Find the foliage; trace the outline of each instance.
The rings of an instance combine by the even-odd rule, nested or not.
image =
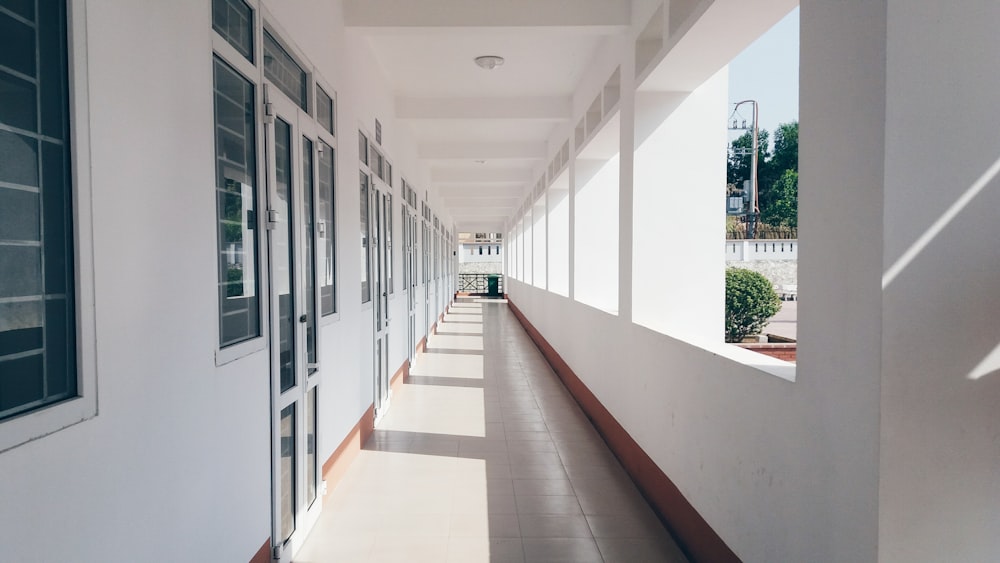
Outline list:
[[[761,220],[772,225],[797,228],[797,204],[798,172],[788,168],[768,192],[768,204],[762,208]]]
[[[758,198],[761,214],[761,220],[777,227],[792,227],[797,225],[798,122],[779,124],[773,135],[774,142],[773,153],[770,149],[770,136],[767,130],[759,130],[758,135]],[[727,183],[741,190],[745,180],[750,180],[751,154],[738,155],[738,149],[746,149],[752,147],[752,134],[748,132],[731,142],[734,150],[730,153],[727,164]],[[786,177],[788,171],[796,172],[794,185],[797,194],[793,196],[787,191],[792,185]],[[772,210],[774,206],[780,208]]]
[[[798,131],[799,127],[798,122],[792,122],[779,125],[774,134],[774,149],[768,163],[769,167],[774,171],[776,176],[779,177],[787,170],[793,170],[798,171]]]
[[[735,185],[739,189],[743,189],[744,181],[750,179],[750,173],[752,162],[752,139],[752,132],[747,132],[731,142],[734,150],[729,153],[727,171],[727,183]],[[767,130],[759,130],[758,135],[758,172],[760,172],[761,165],[766,162],[769,150],[769,136]]]
[[[760,333],[767,321],[779,311],[781,303],[770,281],[760,273],[750,270],[738,268],[726,268],[725,314],[725,340],[730,343],[742,341],[744,337]]]

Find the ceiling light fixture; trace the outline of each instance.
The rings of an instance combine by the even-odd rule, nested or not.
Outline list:
[[[505,61],[503,57],[492,55],[486,55],[482,56],[479,56],[474,59],[475,63],[482,68],[488,70],[492,70],[499,66],[503,65]]]

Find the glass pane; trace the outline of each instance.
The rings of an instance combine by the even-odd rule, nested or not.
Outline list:
[[[283,409],[280,414],[280,504],[280,518],[282,542],[288,539],[295,530],[295,493],[296,481],[295,474],[296,470],[295,455],[296,428],[295,419],[295,403]]]
[[[362,302],[367,303],[371,299],[369,279],[370,263],[369,240],[369,180],[366,174],[360,173],[360,225],[361,247],[361,282]]]
[[[320,141],[323,150],[319,160],[319,211],[320,221],[319,243],[322,247],[318,257],[318,266],[320,289],[321,310],[323,315],[335,313],[335,238],[336,230],[335,226],[334,191],[335,181],[334,158],[334,149]]]
[[[368,141],[365,135],[359,131],[359,157],[360,161],[367,165],[369,163],[368,150]]]
[[[33,191],[12,189],[0,186],[0,240],[33,241],[40,241],[39,219],[40,213],[39,193]]]
[[[4,0],[0,4],[7,9],[12,11],[18,15],[30,21],[34,21],[34,0]]]
[[[32,82],[15,76],[6,71],[0,70],[0,123],[28,131],[35,131],[37,127],[36,86]]]
[[[308,391],[305,405],[306,431],[306,496],[306,502],[309,506],[316,499],[317,487],[317,466],[316,443],[317,413],[317,388],[314,387]]]
[[[212,0],[213,29],[225,38],[234,48],[251,62],[253,62],[253,11],[243,0]]]
[[[302,146],[303,208],[305,229],[304,246],[304,262],[303,266],[305,299],[306,305],[306,321],[305,332],[307,363],[314,365],[317,361],[316,347],[317,343],[317,317],[315,293],[316,287],[315,251],[316,245],[316,230],[314,226],[313,165],[313,143],[307,138],[302,138]],[[317,369],[309,368],[309,374],[314,373]]]
[[[0,130],[0,180],[11,185],[0,187],[0,418],[9,417],[77,394],[72,241],[72,197],[69,174],[65,42],[65,3],[49,3],[36,21],[34,2],[2,0],[3,7],[37,24],[33,26],[0,12],[0,122],[21,131]],[[38,132],[40,123],[48,136],[43,142]]]
[[[296,386],[295,325],[294,258],[292,251],[293,232],[294,224],[292,220],[291,130],[290,125],[281,119],[276,119],[274,127],[275,163],[275,191],[276,199],[270,206],[277,214],[277,228],[272,232],[273,282],[277,294],[278,306],[279,374],[281,392]]]
[[[44,135],[60,139],[68,139],[68,104],[66,26],[64,9],[40,9],[39,14],[39,63],[40,67],[38,88],[41,113],[41,131]]]
[[[328,131],[332,134],[335,134],[334,112],[334,107],[333,100],[321,87],[317,86],[316,93],[316,107],[317,121]]]
[[[276,40],[271,34],[264,31],[264,69],[265,77],[273,83],[294,102],[304,110],[308,110],[307,103],[307,77],[305,72]]]
[[[4,13],[0,13],[0,65],[30,78],[36,78],[36,56],[35,31],[31,26]]]
[[[392,230],[393,220],[392,203],[393,199],[391,194],[386,196],[386,208],[385,212],[386,224],[386,229],[385,233],[387,254],[386,266],[387,274],[388,293],[392,294],[394,286],[393,277],[393,253]]]
[[[38,187],[39,180],[38,165],[38,143],[35,138],[17,134],[4,130],[0,130],[0,156],[3,160],[0,169],[0,181],[31,187]]]
[[[256,225],[256,170],[254,86],[216,57],[214,70],[215,90],[216,173],[218,228],[218,252],[220,319],[220,345],[224,347],[260,336],[259,298],[257,291],[257,259],[258,245]]]

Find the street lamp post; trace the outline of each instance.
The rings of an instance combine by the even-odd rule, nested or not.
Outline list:
[[[736,112],[741,105],[746,104],[752,104],[753,111],[752,126],[752,137],[750,183],[750,202],[751,208],[747,214],[747,238],[752,239],[756,238],[756,228],[759,215],[758,196],[758,106],[757,100],[744,100],[736,103],[733,111]],[[747,127],[737,128],[734,121],[734,129],[745,129]]]

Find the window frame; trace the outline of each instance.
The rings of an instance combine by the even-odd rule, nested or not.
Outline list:
[[[72,199],[72,224],[74,257],[73,272],[76,320],[75,346],[77,355],[77,396],[21,413],[0,422],[0,453],[91,419],[99,414],[97,360],[93,238],[92,187],[90,152],[89,71],[87,61],[86,11],[85,0],[68,0],[66,5],[67,89],[68,93],[70,176]]]
[[[263,103],[261,83],[263,72],[260,62],[252,63],[248,60],[220,34],[210,27],[212,42],[212,52],[207,64],[213,65],[216,56],[254,86],[255,118],[255,147],[257,180],[255,187],[257,207],[257,224],[258,234],[256,264],[258,269],[257,280],[261,288],[270,282],[267,275],[270,266],[268,253],[261,250],[263,242],[259,239],[264,231],[264,217],[266,213],[260,212],[266,208],[266,194],[264,190],[266,167],[261,125],[263,121],[262,111]],[[260,334],[247,340],[226,346],[222,346],[220,335],[221,325],[220,306],[217,299],[214,318],[215,360],[217,367],[266,350],[270,331],[270,320],[266,313],[271,305],[268,291],[261,291],[258,286],[258,312],[260,320]],[[260,53],[263,32],[261,9],[255,3],[247,2],[253,12],[254,38],[254,53]],[[211,134],[214,140],[214,117]]]

